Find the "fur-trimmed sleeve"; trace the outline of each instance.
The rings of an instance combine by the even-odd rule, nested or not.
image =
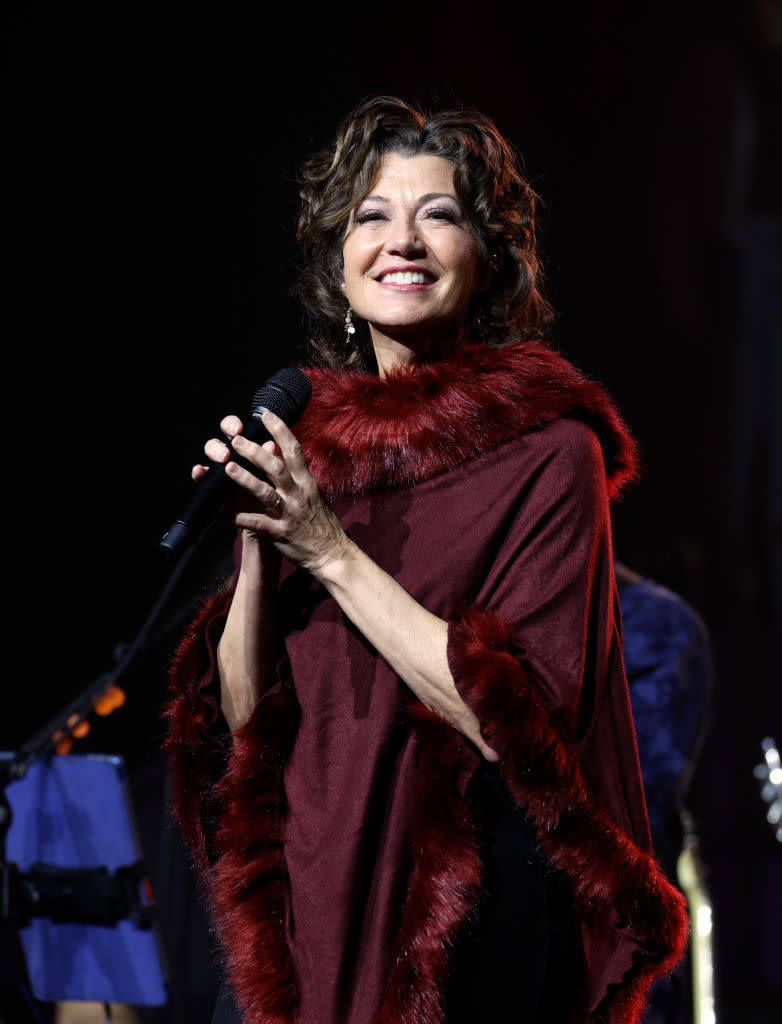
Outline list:
[[[621,625],[614,575],[609,501],[601,446],[591,428],[575,420],[559,420],[527,438],[534,451],[524,466],[529,479],[508,479],[507,488],[517,490],[517,499],[496,537],[481,584],[468,600],[473,611],[488,612],[510,640],[501,642],[484,614],[478,621],[465,606],[453,618],[449,634],[450,666],[464,700],[469,704],[500,698],[496,710],[501,717],[504,698],[495,681],[465,671],[468,645],[482,641],[488,653],[500,643],[519,662],[553,724],[579,756],[583,771],[598,800],[639,845],[648,850],[650,840],[621,649]],[[491,716],[480,719],[487,743],[503,719]]]
[[[544,432],[534,483],[525,487],[515,520],[498,543],[494,565],[480,593],[449,622],[448,660],[459,692],[478,717],[485,740],[497,753],[508,790],[536,827],[539,842],[550,862],[569,877],[581,930],[590,989],[590,1019],[622,1024],[638,1021],[654,978],[672,969],[682,956],[687,930],[685,903],[680,893],[670,885],[652,854],[621,650],[621,631],[613,574],[608,497],[600,447],[591,429],[568,420]]]

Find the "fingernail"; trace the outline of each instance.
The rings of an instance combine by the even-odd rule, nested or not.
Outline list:
[[[232,440],[233,447],[241,449],[247,444],[246,439],[241,435],[236,435]]]

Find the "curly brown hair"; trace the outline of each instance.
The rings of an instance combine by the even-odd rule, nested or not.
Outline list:
[[[303,306],[308,323],[311,353],[317,362],[331,367],[350,366],[372,369],[374,362],[368,326],[354,317],[355,334],[345,334],[346,303],[341,287],[343,276],[342,245],[351,212],[370,191],[382,157],[390,152],[406,156],[437,155],[453,163],[455,188],[477,240],[480,258],[491,270],[491,287],[474,301],[471,316],[471,335],[495,348],[521,339],[545,335],[553,322],[553,311],[542,291],[542,268],[536,244],[536,209],[540,200],[522,173],[520,158],[489,117],[472,108],[428,112],[400,98],[380,95],[366,98],[340,122],[333,144],[308,158],[300,171],[300,208],[296,235],[304,261],[292,292]]]

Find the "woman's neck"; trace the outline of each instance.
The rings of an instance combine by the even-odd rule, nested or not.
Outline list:
[[[370,333],[380,378],[385,378],[388,373],[420,360],[429,361],[437,361],[453,354],[468,341],[467,329],[464,324],[456,331],[450,330],[439,335],[434,332],[423,335],[411,332],[398,332],[393,335],[380,331],[370,323]]]

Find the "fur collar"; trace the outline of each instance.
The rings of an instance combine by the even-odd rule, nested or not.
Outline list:
[[[384,378],[349,370],[307,369],[313,388],[312,398],[294,429],[307,455],[309,467],[328,499],[354,498],[371,490],[413,485],[490,451],[561,416],[579,418],[594,429],[603,447],[610,495],[613,499],[638,475],[637,447],[612,400],[602,386],[586,377],[543,342],[524,342],[497,349],[470,345],[445,360],[402,368]]]

